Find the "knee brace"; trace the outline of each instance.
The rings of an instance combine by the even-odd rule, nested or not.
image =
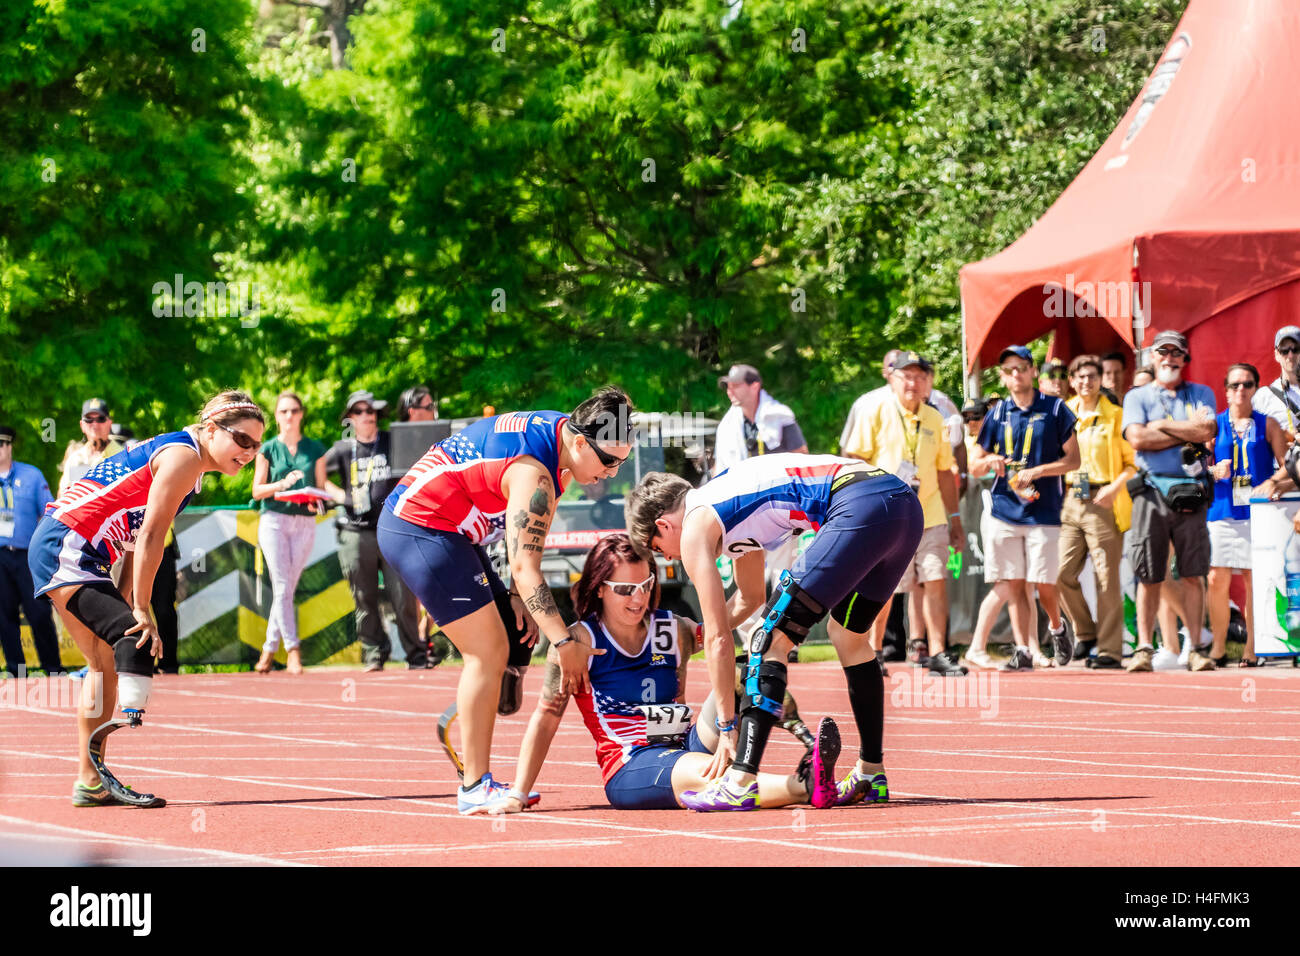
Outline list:
[[[782,630],[796,646],[806,638],[810,628],[815,625],[825,616],[827,609],[797,584],[789,570],[785,570],[763,610],[763,621],[751,634],[749,649],[752,661],[754,655],[762,656],[771,645],[773,632],[778,629]]]
[[[787,666],[784,662],[757,660],[751,659],[747,672],[745,691],[738,713],[743,714],[752,708],[757,708],[770,714],[776,719],[781,719],[787,684]]]
[[[859,634],[867,632],[884,606],[884,602],[873,601],[865,598],[854,590],[834,607],[831,612],[831,618],[850,632]]]
[[[514,714],[522,707],[524,690],[523,675],[531,661],[532,649],[525,643],[520,643],[527,631],[518,627],[508,591],[493,596],[507,636],[508,648],[507,666],[503,674],[498,703],[498,715],[505,716]]]
[[[126,712],[144,711],[151,689],[154,663],[151,646],[136,648],[137,636],[126,636],[125,632],[136,625],[135,617],[118,591],[106,582],[93,582],[77,589],[67,602],[68,611],[79,621],[113,649],[119,688],[119,706]]]

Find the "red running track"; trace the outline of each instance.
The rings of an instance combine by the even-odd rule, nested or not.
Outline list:
[[[922,672],[894,663],[887,685],[885,754],[892,792],[891,803],[821,811],[793,808],[738,814],[613,811],[605,802],[589,736],[571,705],[539,781],[544,803],[534,812],[507,817],[462,819],[455,811],[455,775],[433,736],[437,716],[452,699],[459,669],[369,674],[331,668],[292,678],[285,673],[160,677],[145,729],[117,731],[109,742],[109,764],[124,781],[169,798],[166,809],[72,808],[75,684],[62,680],[0,683],[0,863],[225,865],[793,865],[1283,865],[1300,859],[1300,671],[1289,667],[1134,675],[1067,670],[917,682]],[[857,747],[840,669],[827,662],[792,667],[792,686],[806,720],[830,712],[844,729],[846,755]],[[528,712],[497,722],[494,774],[509,781]],[[793,768],[799,752],[792,738],[777,729],[764,768]],[[535,704],[541,668],[530,672],[525,711]],[[708,681],[703,663],[689,671],[693,688]]]

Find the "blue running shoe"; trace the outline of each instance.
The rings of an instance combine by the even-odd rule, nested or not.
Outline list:
[[[490,812],[495,808],[504,806],[509,790],[506,785],[495,782],[488,772],[473,786],[469,788],[459,787],[457,796],[458,812],[462,815],[470,815]]]

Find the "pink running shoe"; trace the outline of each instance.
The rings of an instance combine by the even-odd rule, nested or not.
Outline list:
[[[841,740],[837,725],[830,717],[823,717],[819,724],[815,744],[812,753],[809,803],[815,808],[828,808],[836,806],[838,801],[837,782],[835,776],[835,765],[841,750]]]

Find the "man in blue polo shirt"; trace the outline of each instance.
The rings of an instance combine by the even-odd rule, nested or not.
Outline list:
[[[1186,623],[1193,645],[1187,659],[1190,670],[1214,669],[1213,661],[1193,649],[1202,629],[1205,590],[1203,577],[1209,573],[1211,553],[1206,511],[1214,492],[1206,479],[1205,442],[1213,441],[1217,432],[1215,395],[1208,386],[1183,381],[1183,369],[1190,357],[1186,338],[1176,331],[1158,332],[1153,342],[1156,381],[1128,392],[1123,403],[1122,436],[1135,448],[1137,466],[1147,477],[1143,488],[1133,495],[1132,525],[1128,537],[1128,557],[1137,579],[1137,613],[1138,647],[1125,668],[1131,671],[1152,671],[1154,621],[1168,567],[1171,540],[1180,581]],[[1172,654],[1180,653],[1178,633],[1163,635],[1162,639]]]
[[[0,641],[9,675],[20,675],[25,671],[19,624],[19,608],[28,619],[41,668],[50,674],[63,673],[50,603],[47,598],[36,598],[27,558],[28,543],[42,517],[46,504],[53,500],[48,484],[37,467],[13,461],[14,429],[0,425]]]
[[[1007,602],[1016,648],[1004,670],[1026,670],[1051,663],[1038,648],[1036,615],[1026,587],[1033,586],[1048,617],[1056,664],[1062,667],[1071,660],[1073,647],[1061,617],[1056,582],[1059,571],[1059,541],[1064,491],[1063,476],[1078,469],[1080,458],[1075,433],[1076,417],[1059,397],[1045,396],[1034,387],[1034,363],[1029,349],[1018,345],[1004,349],[999,358],[1000,377],[1009,397],[994,404],[985,417],[977,440],[978,453],[969,473],[977,478],[991,472],[997,476],[991,489],[992,509],[987,521],[985,546],[986,578],[998,600],[982,603],[967,661],[976,666],[993,666],[984,646],[1001,602]]]

